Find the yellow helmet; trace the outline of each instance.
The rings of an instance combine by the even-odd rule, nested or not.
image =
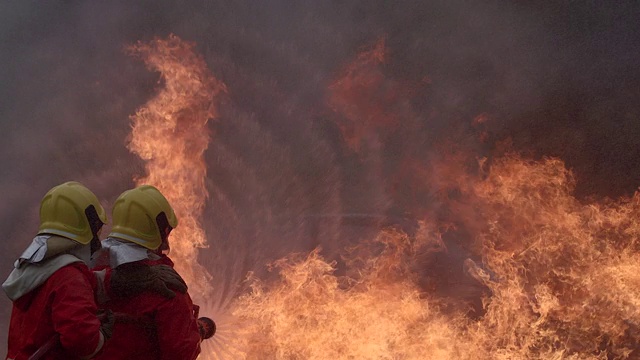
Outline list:
[[[48,191],[42,199],[40,207],[40,225],[38,234],[53,234],[69,238],[81,244],[88,244],[97,234],[100,229],[107,221],[106,212],[96,197],[90,190],[80,183],[74,181],[70,181],[57,186]]]
[[[155,250],[159,248],[169,231],[178,225],[178,221],[172,208],[167,200],[156,187],[148,185],[143,185],[136,188],[123,192],[114,203],[112,212],[113,224],[109,237],[113,237],[136,243],[148,249]]]

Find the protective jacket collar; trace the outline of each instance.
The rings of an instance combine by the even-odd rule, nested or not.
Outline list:
[[[88,257],[90,250],[88,246],[83,246],[69,239],[53,235],[38,235],[15,262],[13,271],[2,285],[3,290],[11,300],[15,300],[41,285],[56,271],[61,268],[75,262],[84,262]]]
[[[122,240],[115,238],[109,237],[102,241],[102,249],[95,254],[92,260],[92,268],[100,268],[106,266],[108,266],[113,269],[120,265],[143,260],[159,260],[161,257],[150,250],[132,242]]]

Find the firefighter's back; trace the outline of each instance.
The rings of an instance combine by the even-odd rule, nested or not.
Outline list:
[[[89,280],[91,275],[85,265],[81,263],[73,263],[58,270],[47,279],[45,283],[14,301],[9,328],[8,349],[7,359],[23,360],[28,358],[51,340],[53,346],[42,359],[80,359],[79,355],[89,355],[95,350],[98,340],[98,330],[101,324],[95,317],[96,308],[93,297],[93,292]],[[66,350],[61,347],[60,342],[65,346]],[[53,338],[58,336],[59,340]]]
[[[170,299],[155,293],[144,292],[130,298],[112,300],[106,303],[104,307],[114,312],[116,321],[113,330],[113,334],[95,360],[117,360],[122,359],[157,360],[195,360],[200,352],[200,337],[192,300],[188,294],[177,293],[175,297]]]

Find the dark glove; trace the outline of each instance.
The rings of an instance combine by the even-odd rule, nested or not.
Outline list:
[[[101,323],[100,330],[107,341],[112,335],[113,331],[113,327],[115,323],[115,317],[114,313],[110,310],[106,309],[99,310],[97,315]]]
[[[155,265],[151,266],[137,263],[127,263],[117,267],[112,271],[110,283],[111,295],[122,298],[130,298],[145,292],[150,292],[158,294],[166,298],[171,299],[175,297],[175,292],[187,293],[187,285],[177,272],[171,267],[167,265]]]

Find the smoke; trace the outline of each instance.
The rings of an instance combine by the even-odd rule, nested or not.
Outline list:
[[[220,118],[210,126],[214,137],[207,152],[209,200],[205,215],[205,228],[212,246],[202,253],[202,262],[221,280],[219,302],[227,301],[241,291],[238,286],[248,270],[262,272],[266,263],[294,251],[307,251],[319,245],[333,255],[347,244],[368,236],[385,222],[401,222],[416,214],[415,203],[430,195],[407,193],[408,180],[400,175],[406,158],[426,163],[443,139],[458,141],[482,157],[497,150],[496,142],[509,139],[514,149],[534,156],[559,156],[576,172],[579,196],[618,196],[632,193],[639,184],[640,91],[638,5],[632,2],[583,5],[560,1],[537,5],[518,2],[396,1],[283,1],[255,2],[248,1],[152,1],[136,2],[26,1],[0,3],[0,130],[4,134],[1,146],[0,226],[4,235],[1,273],[8,274],[13,262],[34,234],[39,200],[50,187],[67,180],[80,180],[96,192],[106,207],[144,171],[141,162],[126,149],[125,141],[130,131],[129,116],[150,98],[158,85],[158,74],[149,73],[141,62],[126,55],[123,46],[173,33],[195,43],[215,76],[227,85],[230,94],[220,110]],[[402,110],[396,126],[368,134],[364,151],[358,155],[347,146],[338,125],[346,117],[328,106],[328,88],[363,50],[384,39],[387,56],[379,68],[385,85],[411,88],[393,107]],[[2,297],[0,336],[6,338],[10,304]],[[481,125],[489,140],[478,142],[473,120],[482,113],[488,119]],[[441,260],[444,267],[459,256]]]

